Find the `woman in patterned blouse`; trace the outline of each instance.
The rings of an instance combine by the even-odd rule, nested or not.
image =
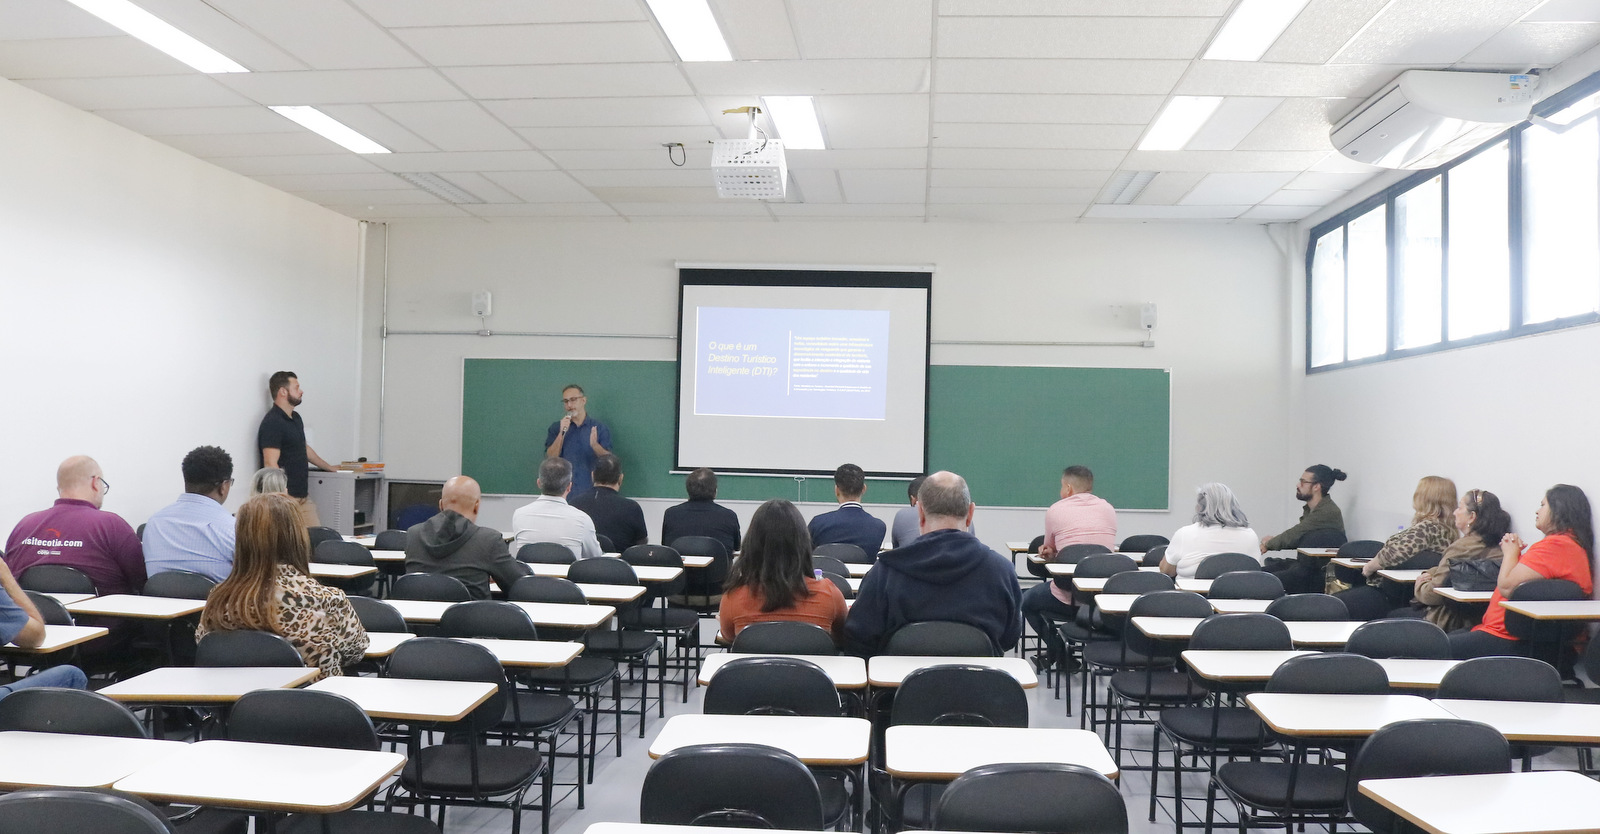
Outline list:
[[[309,575],[310,544],[306,528],[301,526],[295,502],[285,494],[261,494],[249,500],[238,510],[235,560],[231,575],[211,591],[202,613],[197,639],[214,630],[260,630],[284,636],[299,652],[307,665],[319,667],[322,677],[342,674],[343,667],[361,660],[368,645],[367,635],[344,592],[321,584]]]
[[[1421,479],[1413,496],[1414,515],[1410,526],[1394,534],[1360,571],[1370,584],[1355,587],[1336,595],[1346,603],[1352,620],[1369,620],[1383,617],[1396,604],[1375,584],[1383,580],[1377,576],[1377,571],[1396,567],[1425,551],[1442,552],[1459,537],[1453,516],[1457,501],[1457,489],[1452,480],[1438,476],[1428,476]]]

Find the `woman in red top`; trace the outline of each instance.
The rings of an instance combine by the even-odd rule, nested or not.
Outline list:
[[[739,559],[733,563],[726,581],[719,611],[719,626],[724,637],[731,640],[748,624],[769,621],[802,621],[820,626],[837,639],[843,628],[848,610],[841,592],[831,581],[816,577],[811,564],[811,541],[804,518],[790,501],[775,499],[766,502],[756,510],[742,544]]]
[[[1505,612],[1500,602],[1522,583],[1542,579],[1568,579],[1581,587],[1585,595],[1592,594],[1593,525],[1590,502],[1583,491],[1575,486],[1558,484],[1546,492],[1536,515],[1536,527],[1545,537],[1524,550],[1524,542],[1515,533],[1506,533],[1501,542],[1502,562],[1497,583],[1481,625],[1449,634],[1453,655],[1457,660],[1487,656],[1525,654],[1517,639],[1505,630]]]

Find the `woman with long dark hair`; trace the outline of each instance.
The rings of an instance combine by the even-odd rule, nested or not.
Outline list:
[[[816,577],[811,562],[811,542],[805,521],[793,503],[780,499],[766,501],[757,509],[746,532],[738,559],[733,563],[725,584],[719,612],[719,625],[724,637],[731,640],[748,624],[767,621],[799,621],[812,623],[825,629],[838,640],[848,611],[842,594],[830,580]]]
[[[1525,654],[1519,641],[1508,633],[1505,627],[1505,614],[1500,602],[1521,584],[1540,579],[1565,579],[1576,583],[1586,596],[1593,593],[1592,568],[1594,541],[1591,505],[1585,493],[1575,485],[1557,484],[1545,493],[1535,517],[1535,526],[1545,537],[1528,547],[1515,533],[1506,533],[1501,540],[1501,565],[1496,586],[1481,624],[1470,630],[1450,633],[1453,656],[1460,659],[1488,656]]]
[[[1422,616],[1447,631],[1470,628],[1478,624],[1478,619],[1467,615],[1465,606],[1451,602],[1436,591],[1438,586],[1447,586],[1451,565],[1467,562],[1497,559],[1500,555],[1500,542],[1511,529],[1511,519],[1494,494],[1484,490],[1472,489],[1463,494],[1453,514],[1455,525],[1461,536],[1446,548],[1438,565],[1423,572],[1414,585],[1415,598],[1422,609]]]

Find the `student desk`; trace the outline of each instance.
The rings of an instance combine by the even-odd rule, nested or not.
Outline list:
[[[616,612],[611,606],[546,603],[514,602],[527,612],[536,626],[591,629],[605,623]],[[386,601],[396,609],[407,622],[434,624],[439,622],[445,610],[456,603],[420,600],[391,600]]]
[[[463,641],[483,646],[491,651],[503,666],[517,668],[548,668],[564,666],[572,662],[585,649],[584,644],[577,642],[509,639],[464,638]]]
[[[923,781],[948,781],[972,768],[995,763],[1030,763],[1043,762],[1075,764],[1087,767],[1115,780],[1119,775],[1118,767],[1097,734],[1086,730],[1064,729],[900,725],[887,728],[885,739],[885,765],[888,773],[897,779]]]
[[[159,620],[172,620],[200,612],[204,607],[204,600],[193,600],[125,594],[115,594],[95,597],[66,605],[69,612],[75,615],[87,615]]]
[[[1294,621],[1285,623],[1296,646],[1333,647],[1343,646],[1356,628],[1364,624],[1359,621]],[[1186,641],[1191,637],[1202,618],[1154,617],[1139,616],[1131,618],[1132,625],[1153,639]]]
[[[646,589],[641,585],[622,585],[587,583],[575,583],[584,594],[586,599],[590,602],[610,603],[621,602],[630,602],[637,599],[644,594]]]
[[[375,566],[351,565],[313,562],[308,564],[309,573],[314,578],[320,579],[324,578],[345,579],[362,577],[376,574],[379,569]]]
[[[1397,583],[1408,584],[1414,584],[1416,580],[1426,572],[1425,570],[1410,570],[1382,569],[1376,572],[1381,577]]]
[[[1323,548],[1298,548],[1296,551],[1298,555],[1316,558],[1331,558],[1336,557],[1340,548],[1334,547],[1325,547]]]
[[[377,539],[376,535],[348,535],[340,537],[344,540],[342,541],[358,544],[369,549],[374,548],[376,544]]]
[[[1338,557],[1331,560],[1332,564],[1352,569],[1359,570],[1363,568],[1372,559],[1368,558],[1358,558]]]
[[[1047,572],[1054,578],[1063,578],[1072,577],[1075,573],[1076,563],[1049,562],[1044,564]],[[1139,566],[1137,570],[1151,572],[1160,572],[1159,566]],[[1091,578],[1082,580],[1103,583],[1103,578]],[[1084,587],[1079,590],[1099,590],[1099,587]],[[1136,559],[1144,554],[1127,554]]]
[[[1434,587],[1434,592],[1445,598],[1456,602],[1467,603],[1488,603],[1493,595],[1493,590],[1485,591],[1465,591],[1450,587]]]
[[[1440,699],[1432,702],[1455,717],[1484,723],[1492,726],[1513,743],[1533,743],[1586,746],[1600,744],[1600,704],[1500,701],[1450,700]]]
[[[833,656],[803,655],[753,654],[724,652],[709,655],[703,660],[698,676],[698,684],[707,685],[721,667],[737,659],[767,657],[791,658],[807,661],[820,667],[833,682],[836,689],[863,689],[868,685],[867,662],[859,657],[839,655]]]
[[[407,557],[404,550],[384,550],[372,549],[371,554],[375,562],[382,563],[403,563]]]
[[[257,689],[294,688],[313,680],[320,672],[316,667],[161,667],[99,689],[99,693],[123,703],[189,706],[228,704],[235,702],[246,693]]]
[[[869,572],[873,565],[870,563],[862,563],[846,562],[845,566],[850,577],[858,578],[863,577]]]
[[[641,583],[658,583],[671,581],[682,575],[684,568],[659,566],[633,566],[634,573]],[[560,578],[566,578],[571,565],[544,563],[526,563],[533,575]]]
[[[1100,593],[1095,598],[1095,605],[1104,614],[1126,614],[1130,611],[1134,600],[1138,598],[1141,594],[1112,594]]]
[[[1267,681],[1281,664],[1294,657],[1316,653],[1311,651],[1255,650],[1187,650],[1182,653],[1183,660],[1195,674],[1207,679],[1223,682],[1236,682]],[[1385,669],[1392,687],[1414,689],[1436,689],[1444,674],[1461,661],[1451,660],[1403,659],[1384,659],[1375,661]]]
[[[681,747],[700,744],[723,743],[751,743],[768,745],[790,752],[809,766],[854,767],[867,761],[871,732],[870,722],[862,718],[789,716],[680,714],[668,718],[649,747],[648,754],[653,760]]]
[[[1600,831],[1600,783],[1573,771],[1535,771],[1523,772],[1365,780],[1359,783],[1360,792],[1432,834],[1559,834]]]
[[[1211,586],[1214,580],[1204,579],[1184,578],[1180,578],[1175,580],[1176,589],[1178,590],[1205,595],[1209,594]]]
[[[1274,600],[1246,599],[1210,599],[1209,601],[1216,613],[1264,613]]]
[[[377,659],[389,657],[400,644],[417,636],[406,632],[367,632],[369,643],[365,653],[365,659]]]
[[[868,681],[873,687],[892,688],[900,686],[906,677],[917,670],[931,666],[952,664],[981,666],[998,669],[1012,676],[1025,689],[1035,688],[1038,684],[1037,673],[1029,660],[1016,657],[917,656],[901,656],[879,655],[868,660]]]
[[[474,681],[456,681],[340,676],[326,678],[307,688],[312,690],[330,692],[349,698],[372,718],[399,721],[432,722],[450,722],[460,720],[491,697],[499,689],[495,683]]]
[[[52,592],[35,592],[55,599],[60,602],[65,606],[95,598],[96,594],[80,593]]]
[[[1246,696],[1246,702],[1271,729],[1283,735],[1297,738],[1366,737],[1387,724],[1403,720],[1449,718],[1454,717],[1436,702],[1412,695],[1367,695],[1280,693],[1253,693]]]
[[[186,746],[183,742],[146,739],[52,733],[9,731],[0,733],[0,748],[6,751],[0,758],[0,788],[7,791],[38,787],[105,788],[139,768],[157,763]]]
[[[54,653],[109,634],[109,630],[103,627],[79,626],[45,625],[46,634],[40,646],[31,648],[18,647],[13,642],[0,648],[0,652],[10,655],[40,655]]]
[[[1443,659],[1389,658],[1375,660],[1385,671],[1388,676],[1391,687],[1410,689],[1437,689],[1446,673],[1463,661]]]
[[[332,813],[348,809],[375,790],[405,764],[405,757],[397,753],[214,740],[184,744],[179,752],[152,763],[117,781],[113,788],[157,801],[214,806],[253,811],[292,813]]]
[[[1500,604],[1507,610],[1516,612],[1537,620],[1600,620],[1600,600],[1564,600],[1516,601],[1503,599]]]
[[[713,556],[691,555],[681,555],[684,568],[695,569],[699,569],[709,567],[714,561]]]

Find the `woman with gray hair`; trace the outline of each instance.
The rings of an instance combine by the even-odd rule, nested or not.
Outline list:
[[[287,475],[282,468],[268,467],[257,470],[252,476],[249,497],[253,497],[257,495],[275,493],[288,493]]]
[[[1248,520],[1232,490],[1224,484],[1213,482],[1199,486],[1193,523],[1173,533],[1160,569],[1165,573],[1183,578],[1192,578],[1201,562],[1209,556],[1219,553],[1235,552],[1250,555],[1259,560],[1259,538],[1249,526]]]

